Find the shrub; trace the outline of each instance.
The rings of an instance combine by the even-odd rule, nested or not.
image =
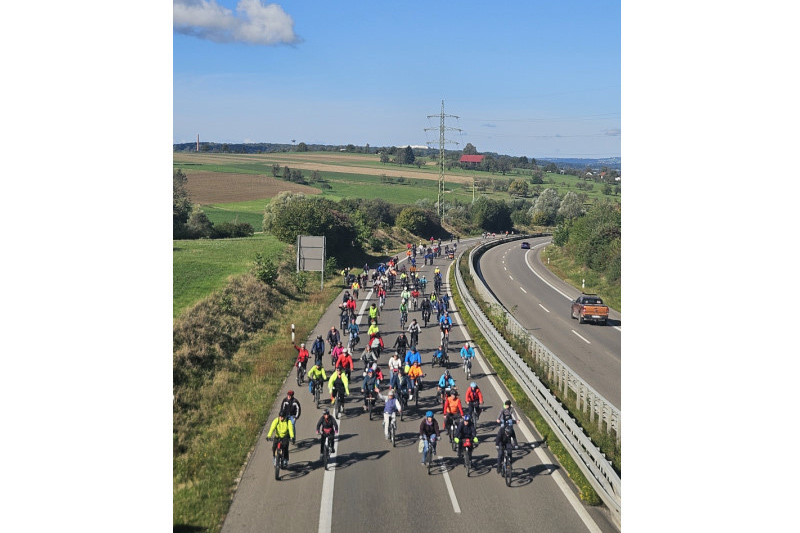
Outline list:
[[[263,257],[262,253],[257,253],[253,270],[253,275],[260,281],[273,288],[276,284],[278,274],[278,267],[272,259]]]

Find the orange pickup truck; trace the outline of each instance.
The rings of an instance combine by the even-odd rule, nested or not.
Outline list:
[[[609,308],[603,304],[602,299],[595,294],[586,294],[582,293],[576,300],[572,302],[571,311],[571,318],[576,318],[580,324],[590,321],[605,325],[608,319]]]

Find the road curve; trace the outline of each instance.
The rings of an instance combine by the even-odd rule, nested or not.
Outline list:
[[[530,250],[521,249],[519,240],[492,247],[480,259],[480,269],[487,284],[498,299],[525,328],[599,393],[616,407],[621,409],[621,315],[612,309],[608,325],[580,324],[570,316],[570,303],[582,292],[559,279],[541,263],[540,250],[549,243],[550,237],[526,239],[532,245]]]

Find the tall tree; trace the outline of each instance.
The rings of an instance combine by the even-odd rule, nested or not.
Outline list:
[[[468,142],[465,146],[462,152],[463,155],[476,155],[479,153],[478,152],[475,146]]]
[[[532,222],[539,225],[552,225],[556,220],[557,213],[561,203],[560,199],[556,190],[549,187],[543,191],[536,200],[533,206],[529,211]]]
[[[577,218],[583,215],[585,211],[582,203],[577,194],[571,191],[568,191],[562,200],[557,215],[569,220]]]
[[[187,178],[180,168],[173,171],[173,238],[176,239],[186,237],[186,230],[185,226],[191,213],[192,207],[188,191],[186,188]]]

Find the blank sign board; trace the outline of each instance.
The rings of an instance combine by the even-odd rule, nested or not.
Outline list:
[[[297,271],[324,271],[325,261],[325,236],[297,236]]]

